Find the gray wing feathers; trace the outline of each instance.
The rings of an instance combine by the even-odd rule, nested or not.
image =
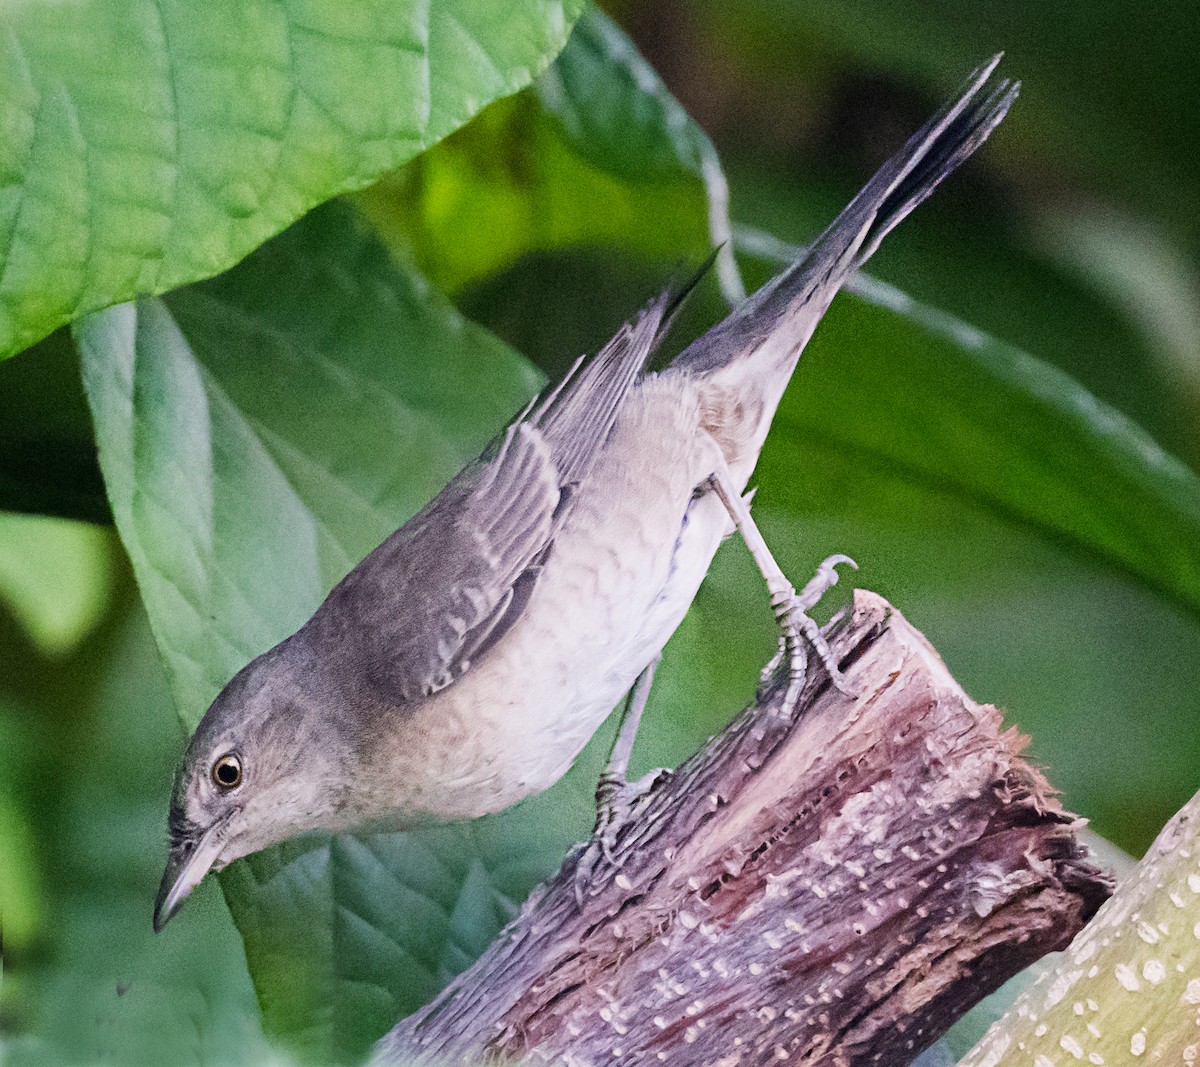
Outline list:
[[[663,293],[651,302],[633,323],[625,323],[609,343],[591,360],[578,359],[564,378],[529,414],[529,422],[538,428],[551,446],[564,483],[579,482],[586,476],[600,444],[606,440],[622,402],[658,344],[669,322],[672,300],[669,293]]]
[[[456,681],[517,622],[528,603],[556,535],[569,511],[573,487],[586,478],[616,419],[623,402],[662,335],[675,305],[666,294],[652,301],[633,324],[627,324],[593,360],[578,362],[561,382],[532,403],[477,462],[466,468],[421,512],[380,545],[336,587],[306,627],[324,638],[322,648],[337,649],[330,664],[337,673],[368,679],[374,693],[393,705],[408,706]]]
[[[494,456],[461,472],[430,504],[368,555],[332,592],[308,625],[324,639],[321,647],[332,650],[331,667],[347,677],[366,678],[380,701],[407,706],[449,685],[465,671],[487,641],[498,639],[497,626],[512,623],[511,608],[523,574],[535,580],[537,567],[556,530],[563,494],[549,449],[535,429],[517,423],[507,430]]]

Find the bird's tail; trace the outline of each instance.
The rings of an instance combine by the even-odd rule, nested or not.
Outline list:
[[[672,364],[672,369],[712,383],[714,395],[728,395],[737,411],[745,412],[736,453],[745,453],[752,467],[778,403],[803,348],[832,299],[847,277],[870,257],[887,234],[983,143],[1004,117],[1017,94],[1018,84],[1003,80],[989,87],[990,78],[1001,57],[996,55],[969,77],[957,97],[919,130],[898,153],[885,163],[800,260],[757,291],[725,320],[685,349]]]

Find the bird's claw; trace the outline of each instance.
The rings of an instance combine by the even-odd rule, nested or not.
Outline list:
[[[838,581],[837,565],[846,564],[857,569],[857,564],[848,556],[836,553],[822,561],[813,577],[798,594],[792,589],[785,590],[776,599],[776,616],[782,632],[778,651],[764,669],[760,679],[760,695],[779,680],[780,671],[786,671],[787,690],[783,706],[790,708],[798,696],[807,675],[808,647],[813,650],[825,669],[833,686],[843,695],[854,697],[854,691],[839,668],[836,660],[817,623],[807,614]]]
[[[598,871],[606,864],[611,868],[619,870],[625,859],[616,849],[618,828],[628,823],[635,804],[648,791],[651,784],[664,771],[655,770],[635,782],[629,782],[606,771],[601,776],[596,790],[597,816],[592,836],[580,849],[574,871],[574,892],[577,905],[582,909],[585,899]]]

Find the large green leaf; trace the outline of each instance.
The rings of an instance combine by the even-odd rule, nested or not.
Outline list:
[[[526,92],[488,108],[476,121],[359,196],[356,200],[387,240],[411,252],[422,271],[448,292],[487,279],[525,255],[581,245],[613,245],[658,261],[677,262],[685,255],[699,261],[711,245],[729,241],[728,192],[715,149],[620,29],[599,10],[585,12],[560,57]],[[717,263],[722,286],[735,297],[741,293],[731,249]]]
[[[74,316],[139,294],[158,293],[224,269],[311,207],[339,192],[362,187],[451,132],[489,102],[524,87],[562,47],[583,0],[433,0],[427,4],[408,0],[217,0],[203,5],[135,0],[28,1],[4,6],[0,70],[0,249],[0,357],[17,351]]]
[[[1102,404],[1063,373],[941,312],[918,304],[893,287],[860,276],[849,287],[866,302],[847,330],[835,316],[813,350],[836,349],[838,359],[808,359],[806,383],[824,402],[805,406],[794,427],[794,435],[820,441],[820,447],[861,456],[865,462],[977,501],[1122,568],[1200,617],[1200,480],[1188,467],[1166,453],[1138,425]],[[895,352],[896,314],[913,323],[903,352]],[[768,241],[779,263],[790,262],[800,251]],[[859,388],[845,388],[846,378],[857,379]]]
[[[1128,415],[1168,449],[1186,459],[1200,458],[1189,392],[1163,375],[1159,358],[1165,347],[1121,311],[1123,304],[1101,294],[1061,259],[1086,253],[1041,219],[1035,224],[1039,245],[1054,243],[1054,260],[1040,247],[1030,247],[1020,203],[992,192],[1005,148],[1022,122],[1028,102],[1023,95],[1009,119],[963,172],[944,184],[911,223],[897,228],[870,263],[870,275],[892,283],[919,302],[951,313],[984,331],[1062,369],[1091,392]],[[813,175],[803,180],[775,177],[762,166],[737,168],[729,175],[739,222],[800,245],[820,231],[854,192],[855,182]],[[1143,257],[1121,256],[1125,270],[1138,273],[1143,287],[1155,289],[1157,301],[1143,300],[1131,286],[1124,289],[1124,303],[1139,302],[1143,316],[1154,315],[1182,349],[1186,336],[1187,299],[1180,297],[1172,309],[1170,276]],[[1097,274],[1118,256],[1110,249],[1107,256],[1090,255],[1090,267]]]
[[[182,717],[192,726],[220,687],[244,662],[293,630],[317,605],[327,589],[483,445],[537,387],[541,377],[507,348],[464,320],[416,276],[396,268],[382,247],[355,229],[345,208],[329,207],[313,214],[223,277],[173,294],[167,303],[151,298],[86,318],[78,329],[105,476],[119,529],[131,554]],[[511,837],[489,849],[471,846],[473,831],[311,840],[277,849],[229,872],[226,892],[244,936],[268,1026],[310,1051],[351,1055],[389,1026],[402,1006],[414,1007],[482,946],[475,943],[560,855],[571,835],[549,835],[520,848],[515,865]],[[398,887],[406,883],[409,901],[425,901],[396,911]],[[490,925],[474,921],[476,911],[493,914]],[[393,967],[397,952],[414,960]],[[505,881],[506,866],[522,873]]]
[[[383,248],[354,229],[344,208],[327,208],[286,233],[239,269],[162,301],[150,298],[86,319],[77,330],[112,510],[134,562],[184,722],[193,725],[225,682],[245,661],[291,632],[308,616],[333,583],[436,490],[531,394],[540,379],[518,356],[463,319],[418,278],[393,266]],[[285,547],[262,535],[271,529],[288,531]]]

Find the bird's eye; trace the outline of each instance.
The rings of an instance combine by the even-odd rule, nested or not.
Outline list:
[[[219,757],[213,765],[211,773],[213,782],[221,789],[228,790],[235,788],[242,782],[242,762],[236,754],[230,753]]]

